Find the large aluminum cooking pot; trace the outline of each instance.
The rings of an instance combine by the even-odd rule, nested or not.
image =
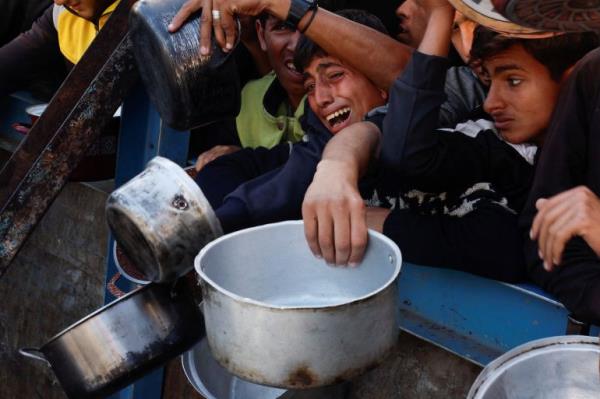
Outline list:
[[[202,313],[190,293],[182,283],[176,286],[161,284],[149,284],[107,305],[71,326],[51,339],[39,349],[21,349],[23,355],[47,361],[51,366],[57,378],[69,398],[101,398],[121,389],[152,369],[187,350],[202,337],[204,331]]]
[[[491,0],[497,10],[511,20],[521,25],[544,30],[570,32],[593,31],[600,31],[600,0]]]
[[[127,256],[135,265],[146,280],[157,282],[171,281],[193,269],[194,258],[205,244],[222,234],[220,224],[208,202],[197,185],[181,167],[165,158],[155,157],[148,164],[145,170],[115,191],[109,196],[106,206],[107,221],[116,239]]]
[[[267,225],[240,231],[217,239],[203,248],[195,261],[195,267],[200,279],[203,296],[203,307],[209,345],[216,360],[233,374],[257,383],[291,389],[318,387],[349,379],[380,363],[396,342],[398,330],[396,281],[400,273],[401,257],[398,247],[381,233],[369,232],[369,245],[361,266],[354,268],[331,267],[312,255],[305,240],[302,221],[294,221]]]
[[[600,397],[600,349],[598,338],[586,336],[576,336],[572,335],[546,338],[529,342],[513,349],[498,358],[485,367],[469,391],[468,399],[596,399]]]
[[[231,53],[224,53],[213,39],[211,56],[200,56],[199,43],[200,15],[196,13],[177,33],[168,33],[167,26],[185,1],[181,0],[139,0],[132,8],[129,23],[133,52],[148,95],[164,121],[173,128],[183,130],[237,115],[240,108],[240,84],[236,65]]]

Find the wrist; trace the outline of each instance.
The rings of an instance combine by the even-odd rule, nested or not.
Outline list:
[[[306,17],[310,14],[314,14],[314,11],[317,7],[317,0],[290,0],[288,9],[287,14],[284,21],[287,26],[292,29],[300,29],[300,21],[304,19],[306,27],[310,24],[306,22]]]
[[[334,174],[337,180],[341,180],[349,182],[354,183],[358,182],[358,173],[356,165],[352,162],[347,160],[331,159],[322,159],[317,165],[316,171],[315,175],[327,174],[328,175]]]

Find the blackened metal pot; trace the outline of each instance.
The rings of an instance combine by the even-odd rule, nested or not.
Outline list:
[[[91,314],[52,338],[39,349],[21,348],[22,355],[45,361],[49,363],[65,392],[69,398],[101,398],[111,394],[128,385],[146,373],[184,352],[196,343],[204,334],[203,318],[199,308],[185,285],[149,284],[126,295]]]
[[[156,157],[148,163],[144,171],[116,190],[109,196],[106,206],[106,218],[113,234],[127,256],[133,263],[146,280],[157,282],[173,281],[193,269],[194,258],[205,244],[222,235],[220,224],[208,202],[194,180],[179,166],[166,158]]]
[[[333,384],[350,379],[378,365],[395,345],[398,333],[397,304],[397,280],[400,272],[401,258],[399,249],[390,239],[376,232],[369,232],[369,243],[364,259],[358,267],[331,267],[313,256],[307,245],[302,222],[295,221],[272,224],[239,231],[217,239],[203,248],[195,261],[195,267],[200,279],[203,297],[203,309],[209,346],[215,359],[233,374],[255,383],[290,389],[307,389]]]
[[[150,98],[164,121],[175,129],[184,130],[230,117],[235,117],[239,112],[241,102],[239,77],[236,65],[231,53],[224,53],[213,39],[211,56],[201,56],[199,43],[200,15],[196,14],[177,32],[172,34],[168,32],[167,26],[185,1],[181,0],[140,0],[132,7],[129,22],[133,51],[141,77]]]

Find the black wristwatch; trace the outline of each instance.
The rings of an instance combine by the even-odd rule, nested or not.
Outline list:
[[[317,0],[291,0],[290,8],[285,23],[288,26],[293,29],[297,29],[299,23],[301,19],[305,16],[308,11],[317,9]]]

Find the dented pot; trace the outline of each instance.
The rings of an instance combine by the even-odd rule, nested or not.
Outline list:
[[[146,281],[163,282],[173,281],[193,269],[194,258],[204,245],[222,234],[220,224],[208,202],[198,186],[180,166],[165,158],[155,157],[148,164],[144,171],[113,192],[107,200],[106,209],[107,221],[116,239],[129,259],[133,262]]]
[[[302,221],[272,224],[240,231],[217,239],[202,249],[195,262],[203,293],[203,309],[207,330],[208,343],[216,360],[233,374],[256,383],[290,389],[314,388],[347,380],[379,364],[394,345],[397,337],[397,280],[400,271],[401,257],[398,247],[390,240],[381,234],[370,232],[368,249],[362,264],[354,268],[331,267],[313,256],[306,243]]]

